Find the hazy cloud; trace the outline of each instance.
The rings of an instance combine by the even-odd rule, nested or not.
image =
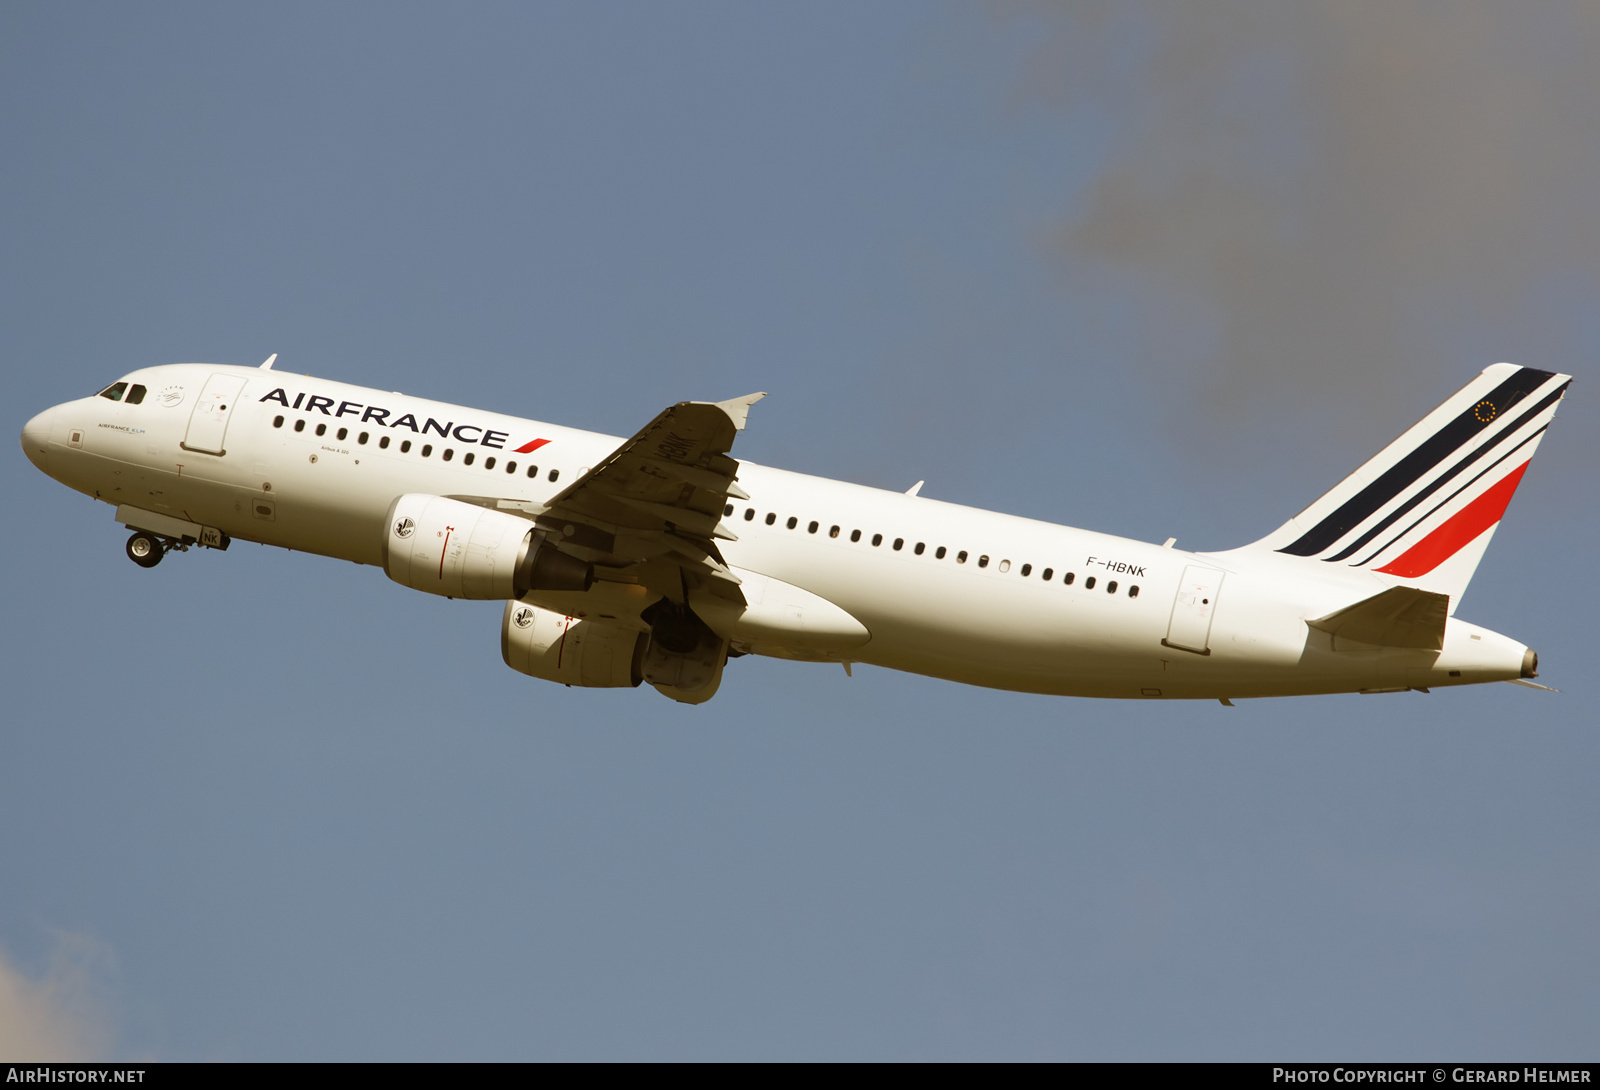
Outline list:
[[[60,932],[47,967],[39,977],[32,977],[15,966],[0,951],[0,1059],[19,1062],[88,1061],[108,1058],[113,1036],[103,990],[110,955],[94,939]]]
[[[1075,193],[1047,244],[1063,259],[1074,292],[1102,292],[1127,319],[1126,341],[1175,393],[1205,403],[1204,419],[1254,408],[1282,393],[1315,394],[1331,425],[1359,409],[1380,432],[1410,423],[1443,376],[1460,377],[1502,359],[1555,370],[1570,369],[1596,331],[1585,304],[1600,292],[1600,220],[1593,208],[1600,144],[1600,6],[1572,2],[1511,6],[1485,1],[1278,4],[1244,0],[1008,6],[1006,25],[1025,38],[1019,82],[1028,106],[1087,111],[1104,123],[1105,163],[1086,192]]]

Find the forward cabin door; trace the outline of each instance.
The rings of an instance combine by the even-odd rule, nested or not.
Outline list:
[[[1167,637],[1161,642],[1167,646],[1209,655],[1208,641],[1220,589],[1224,574],[1221,570],[1199,565],[1189,565],[1185,570],[1174,602]]]
[[[237,398],[247,381],[245,377],[219,373],[210,376],[193,410],[186,435],[181,445],[186,450],[221,455],[225,454],[224,438]]]

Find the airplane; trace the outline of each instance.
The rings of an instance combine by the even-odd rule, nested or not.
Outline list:
[[[1491,366],[1331,490],[1261,540],[1222,552],[1193,552],[937,501],[910,490],[893,492],[738,461],[729,453],[760,393],[721,402],[678,402],[626,439],[274,370],[275,355],[258,367],[190,363],[139,368],[91,396],[53,406],[27,422],[20,440],[28,458],[54,480],[114,507],[134,563],[151,568],[170,552],[247,540],[377,566],[402,586],[449,598],[502,601],[501,656],[515,671],[574,687],[650,686],[679,703],[702,704],[718,691],[728,659],[748,654],[843,665],[868,664],[997,689],[1099,698],[1216,700],[1345,692],[1390,693],[1506,680],[1539,688],[1536,653],[1510,638],[1457,619],[1455,609],[1569,384],[1570,376],[1502,363]]]

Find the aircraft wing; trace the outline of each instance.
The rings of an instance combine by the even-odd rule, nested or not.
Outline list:
[[[749,498],[734,481],[740,464],[728,454],[738,431],[744,428],[750,406],[766,394],[758,393],[722,402],[683,402],[667,408],[635,435],[550,500],[535,521],[561,549],[602,565],[625,566],[660,559],[736,587],[739,580],[727,569],[715,541],[736,539],[721,523],[727,500]]]

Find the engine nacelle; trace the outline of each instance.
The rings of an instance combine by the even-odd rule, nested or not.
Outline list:
[[[394,501],[388,515],[382,552],[384,570],[392,580],[411,588],[455,599],[516,599],[533,590],[587,590],[593,581],[593,566],[549,546],[528,519],[436,495],[405,494]]]
[[[728,652],[728,641],[716,633],[689,606],[663,598],[640,613],[640,619],[651,625],[650,641],[640,658],[640,671],[644,679],[661,693],[676,701],[691,704],[704,703],[713,697],[719,688]]]
[[[643,678],[641,663],[650,640],[648,634],[598,621],[577,619],[522,602],[508,601],[502,625],[502,655],[508,667],[531,676],[568,685],[591,687],[637,687]]]

